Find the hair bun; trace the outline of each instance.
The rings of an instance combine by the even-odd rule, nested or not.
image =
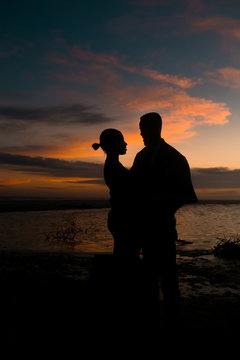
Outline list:
[[[95,143],[93,144],[92,145],[92,146],[95,151],[99,149],[100,145],[101,144]]]

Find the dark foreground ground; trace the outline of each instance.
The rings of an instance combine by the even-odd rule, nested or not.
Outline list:
[[[88,344],[89,355],[97,346],[105,349],[114,344],[116,351],[126,344],[134,344],[138,349],[149,340],[160,348],[170,339],[174,345],[178,340],[184,348],[194,344],[201,349],[207,341],[218,348],[227,342],[235,343],[240,333],[240,283],[240,262],[214,260],[208,253],[180,251],[178,255],[179,277],[182,296],[178,311],[170,316],[166,312],[162,302],[155,304],[151,296],[151,291],[144,282],[143,268],[139,267],[137,272],[133,273],[128,268],[117,271],[110,255],[99,256],[68,253],[44,253],[10,252],[4,251],[0,253],[1,313],[1,343],[10,347],[28,347],[33,344],[36,349],[55,345],[59,349],[63,346],[83,348]]]

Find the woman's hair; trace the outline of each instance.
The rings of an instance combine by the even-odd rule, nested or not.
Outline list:
[[[122,133],[118,130],[110,128],[103,131],[100,136],[100,143],[96,143],[92,144],[92,146],[94,150],[98,150],[100,146],[106,153],[109,150],[111,150],[119,140],[123,138],[123,137]]]
[[[95,143],[93,144],[92,145],[92,146],[95,151],[99,149],[100,145],[100,143]]]

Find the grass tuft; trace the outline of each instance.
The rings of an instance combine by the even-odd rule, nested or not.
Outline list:
[[[47,241],[53,244],[61,244],[65,246],[73,248],[74,247],[82,241],[78,238],[78,234],[83,231],[79,225],[77,217],[71,216],[66,218],[63,221],[58,224],[55,231],[44,233],[45,237]]]
[[[229,237],[224,236],[221,238],[216,238],[219,240],[216,246],[213,247],[213,254],[216,256],[220,257],[236,259],[240,259],[240,234],[236,234]]]

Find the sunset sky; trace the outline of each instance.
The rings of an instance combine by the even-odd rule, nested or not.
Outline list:
[[[0,196],[29,196],[91,198],[108,197],[108,191],[103,181],[103,165],[105,157],[100,148],[96,153],[90,145],[97,141],[102,130],[111,127],[121,130],[128,145],[128,153],[119,159],[126,167],[131,167],[135,155],[143,146],[138,127],[139,117],[147,112],[156,111],[162,115],[163,121],[162,137],[187,157],[191,169],[193,182],[200,199],[240,199],[240,0],[122,0],[102,1],[44,0],[1,1],[0,13]]]

